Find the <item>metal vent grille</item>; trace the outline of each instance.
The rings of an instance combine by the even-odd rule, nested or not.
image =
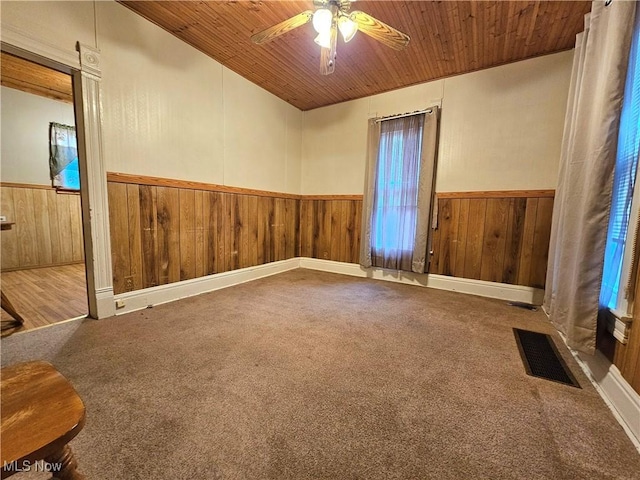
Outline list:
[[[576,387],[581,388],[577,381],[558,352],[554,344],[549,335],[531,331],[514,328],[514,333],[517,345],[527,374],[537,377]]]

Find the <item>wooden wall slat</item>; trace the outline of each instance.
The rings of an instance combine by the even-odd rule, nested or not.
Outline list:
[[[19,267],[18,242],[17,234],[15,225],[11,229],[2,231],[2,238],[0,243],[1,247],[1,264],[2,270],[13,269]],[[9,221],[15,221],[14,196],[14,188],[4,187],[0,191],[0,201],[2,214],[6,216]]]
[[[298,250],[299,214],[299,201],[292,199],[285,199],[285,236],[284,240],[285,252],[285,259],[293,258],[298,255]]]
[[[69,208],[69,212],[71,220],[71,235],[73,256],[72,261],[77,262],[83,261],[84,257],[82,225],[82,216],[79,196],[73,195],[63,195],[68,198]]]
[[[164,187],[157,187],[157,191],[156,196],[157,200],[158,250],[159,259],[158,266],[158,278],[159,284],[165,284],[175,282],[180,280],[180,261],[179,234],[180,222],[179,199],[179,190],[174,188]]]
[[[249,211],[248,206],[249,196],[245,195],[237,195],[239,209],[241,232],[239,248],[239,258],[240,268],[245,268],[251,265],[250,259],[249,242],[250,223],[249,218]]]
[[[535,231],[535,225],[539,198],[528,198],[526,204],[523,232],[523,245],[519,263],[517,284],[524,285],[529,285],[532,263],[532,255]]]
[[[354,240],[352,244],[352,263],[359,263],[360,256],[361,238],[361,232],[363,217],[363,203],[361,200],[355,202],[354,206],[355,206],[353,213],[354,219]]]
[[[507,223],[510,203],[510,199],[492,199],[487,199],[485,219],[484,236],[480,279],[485,281],[502,282],[507,229]]]
[[[342,233],[341,237],[340,256],[342,262],[353,263],[352,252],[352,247],[355,240],[355,220],[354,216],[355,212],[355,202],[350,200],[343,200],[341,203],[341,212],[339,229],[340,229]]]
[[[300,201],[300,245],[299,256],[304,257],[312,257],[313,228],[312,203],[313,201],[304,199]]]
[[[482,253],[484,242],[484,235],[486,208],[487,199],[479,199],[470,203],[468,225],[467,248],[465,257],[464,278],[480,279],[482,262]]]
[[[521,254],[523,241],[523,230],[526,207],[526,198],[513,198],[511,200],[507,222],[506,242],[503,269],[503,283],[513,284],[517,281],[518,275],[519,259]]]
[[[226,202],[225,195],[221,193],[216,193],[214,196],[216,200],[215,209],[215,213],[217,216],[216,228],[217,227],[215,243],[217,250],[217,257],[215,263],[216,269],[216,273],[225,271],[228,266],[227,247],[228,248],[225,229],[226,225],[225,213],[226,211]],[[212,206],[212,211],[214,210]]]
[[[125,287],[129,290],[138,290],[143,288],[142,232],[141,225],[140,196],[140,187],[137,185],[127,185],[127,195],[129,234],[130,279],[131,280],[125,281]]]
[[[311,221],[313,226],[312,231],[312,241],[311,258],[324,258],[321,254],[321,242],[320,233],[322,230],[322,216],[321,207],[324,202],[317,200],[311,200]]]
[[[14,228],[16,229],[18,240],[18,253],[19,261],[21,266],[34,266],[38,264],[37,254],[35,224],[33,220],[34,216],[32,190],[28,189],[15,189],[14,194],[15,222]]]
[[[205,192],[205,202],[208,197],[208,229],[206,235],[208,246],[209,255],[207,259],[207,274],[213,274],[220,271],[220,265],[222,257],[223,242],[220,242],[219,227],[221,223],[221,201],[220,194],[215,192]]]
[[[429,269],[429,273],[440,274],[440,258],[441,260],[440,249],[441,230],[439,227],[438,229],[432,230],[432,234],[430,250]]]
[[[147,288],[159,285],[159,278],[158,231],[157,204],[157,186],[139,185],[140,211],[140,220],[142,247],[142,280],[143,288]],[[114,277],[119,274],[114,267]],[[112,238],[112,249],[114,248]]]
[[[72,225],[72,221],[69,214],[70,210],[69,207],[70,197],[66,195],[60,195],[58,206],[58,217],[60,233],[62,256],[63,262],[71,262],[73,259],[73,249],[71,237]]]
[[[240,259],[239,254],[241,239],[241,224],[239,198],[235,195],[231,194],[227,195],[229,202],[229,225],[231,225],[230,246],[230,265],[229,270],[234,270],[240,268]]]
[[[58,194],[54,189],[46,190],[48,198],[47,201],[47,213],[49,217],[49,223],[51,244],[52,260],[52,264],[59,264],[64,262],[62,252],[59,215],[62,215],[58,211]]]
[[[331,206],[330,220],[331,226],[331,234],[328,240],[329,258],[332,259],[340,260],[340,246],[343,233],[340,229],[341,203],[338,199],[330,202]]]
[[[259,248],[258,233],[259,228],[258,221],[259,220],[258,213],[258,197],[253,195],[248,196],[248,242],[249,266],[255,266],[260,264],[258,260],[258,252]]]
[[[458,224],[455,241],[456,243],[456,255],[452,273],[453,276],[462,277],[464,276],[464,267],[466,259],[467,234],[468,230],[469,209],[470,199],[463,199],[458,202]]]
[[[350,262],[349,256],[350,257],[348,250],[349,246],[348,241],[348,205],[352,202],[344,201],[338,201],[339,205],[339,210],[337,213],[337,225],[336,227],[340,233],[337,258],[341,262]]]
[[[195,238],[195,254],[194,258],[195,264],[195,277],[198,278],[206,275],[207,265],[207,256],[205,252],[208,251],[208,241],[205,241],[205,217],[208,222],[208,209],[206,217],[204,203],[205,191],[194,191],[194,216]]]
[[[320,233],[321,237],[320,248],[321,258],[330,260],[331,258],[332,219],[332,213],[333,201],[321,201],[321,206],[320,210],[321,214],[321,222],[322,229]]]
[[[38,263],[42,265],[53,264],[52,249],[52,241],[50,231],[50,221],[48,211],[48,201],[47,190],[32,190],[35,219],[36,235],[36,246],[38,257]]]
[[[293,219],[291,219],[293,223],[293,231],[295,239],[295,246],[293,252],[293,256],[295,257],[299,256],[300,248],[300,200],[296,200],[294,203],[294,209],[295,211]]]
[[[274,206],[275,212],[274,214],[276,247],[274,255],[274,261],[279,261],[285,259],[285,224],[284,226],[285,218],[285,200],[281,198],[274,198]]]
[[[268,255],[269,247],[268,243],[269,235],[267,211],[267,198],[263,197],[259,197],[257,200],[257,212],[258,210],[257,219],[258,224],[257,227],[257,258],[258,264],[268,263]]]
[[[448,275],[452,275],[453,265],[455,262],[455,238],[454,229],[457,228],[458,214],[458,209],[454,207],[457,202],[446,199],[439,200],[439,212],[438,216],[439,224],[438,240],[437,244],[438,252],[438,263],[433,273]]]
[[[276,223],[275,198],[270,198],[265,201],[266,213],[265,218],[267,223],[266,228],[268,243],[268,249],[265,254],[268,262],[277,261],[276,254],[277,247],[276,246],[277,241],[276,232],[277,234]]]
[[[180,280],[188,280],[196,277],[196,238],[195,215],[195,194],[194,190],[178,189],[179,205],[179,247],[180,263],[179,261]]]
[[[127,186],[124,184],[108,184],[109,217],[112,248],[111,247],[112,255],[114,291],[119,292],[127,291],[126,280],[131,275],[129,241],[129,219],[127,193]]]
[[[200,264],[197,271],[197,276],[203,276],[213,274],[213,260],[215,257],[215,252],[211,250],[211,243],[209,239],[211,236],[209,228],[210,210],[211,206],[209,196],[209,192],[201,192],[199,201],[202,209],[198,211],[198,192],[196,192],[196,217],[197,239],[202,245],[196,253],[196,261]]]

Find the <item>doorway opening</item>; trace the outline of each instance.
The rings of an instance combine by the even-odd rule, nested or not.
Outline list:
[[[1,61],[1,123],[0,218],[2,222],[0,263],[2,302],[2,336],[37,328],[84,316],[88,313],[87,279],[84,252],[83,228],[77,146],[75,135],[76,118],[74,110],[72,76],[3,51]]]

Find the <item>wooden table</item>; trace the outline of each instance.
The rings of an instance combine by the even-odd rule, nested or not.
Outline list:
[[[9,325],[3,326],[3,330],[6,328],[12,328],[24,325],[24,319],[17,312],[6,295],[1,290],[1,285],[0,287],[0,304],[1,308],[7,312],[14,320],[11,322],[7,322]],[[15,223],[15,222],[2,221],[0,224],[0,230],[10,230]]]
[[[1,423],[0,434],[2,441],[0,448],[0,464],[4,467],[0,470],[2,479],[24,470],[55,472],[54,477],[63,480],[85,480],[84,476],[77,471],[77,462],[68,444],[83,428],[85,420],[85,409],[84,404],[71,384],[50,363],[37,361],[6,367],[1,370],[0,392],[1,412]],[[42,460],[50,464],[45,465]]]

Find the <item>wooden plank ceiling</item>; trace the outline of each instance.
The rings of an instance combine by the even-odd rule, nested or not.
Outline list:
[[[339,39],[335,72],[327,76],[319,75],[320,49],[314,42],[315,33],[311,24],[304,25],[264,45],[253,45],[250,40],[251,35],[314,6],[312,1],[218,1],[208,2],[174,1],[170,2],[120,1],[126,6],[256,84],[302,110],[306,110],[367,96],[415,84],[573,48],[576,34],[583,30],[584,14],[590,11],[591,1],[374,1],[361,0],[351,8],[361,10],[410,35],[411,41],[406,49],[399,52],[392,50],[360,32],[347,44]]]
[[[1,51],[0,65],[1,63],[1,73],[0,77],[2,86],[21,90],[33,94],[69,103],[73,103],[72,81],[71,76],[9,54]]]

